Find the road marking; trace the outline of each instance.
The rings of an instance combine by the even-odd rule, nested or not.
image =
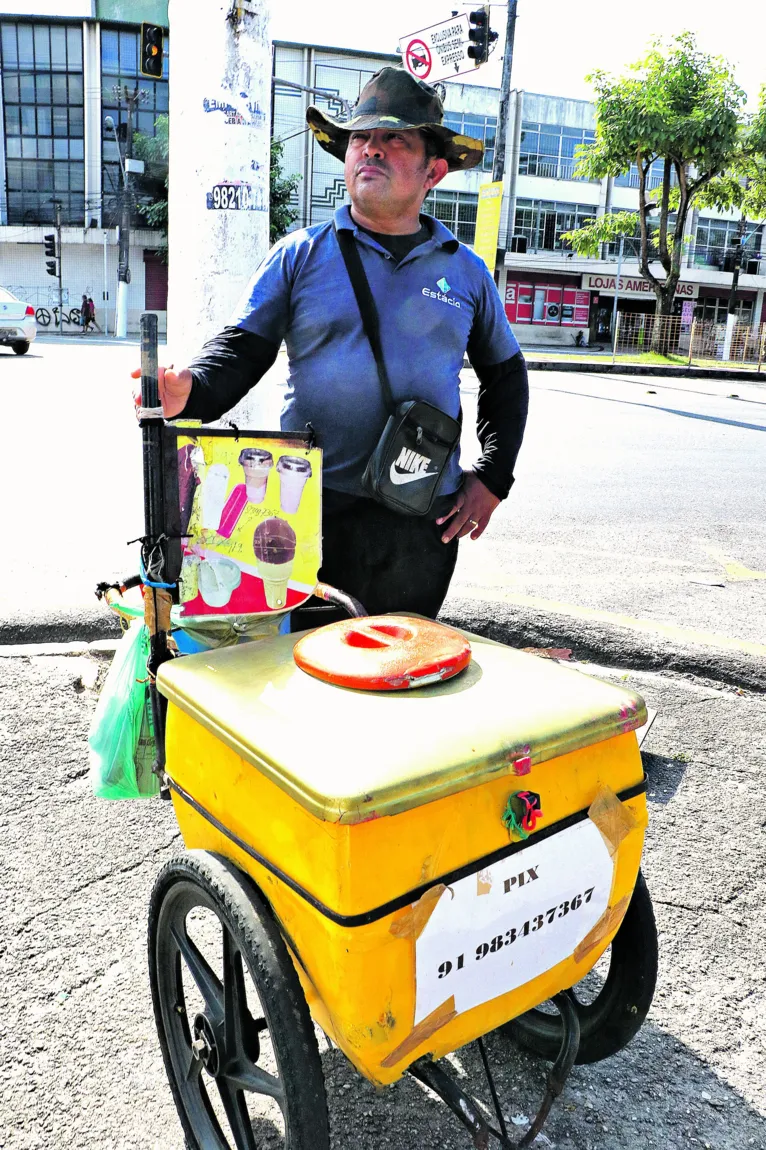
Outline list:
[[[716,547],[705,547],[706,552],[721,564],[724,569],[728,582],[766,579],[766,573],[750,569],[734,558],[727,555]]]
[[[713,632],[707,632],[619,614],[607,611],[580,606],[523,594],[512,594],[478,588],[456,588],[456,592],[463,597],[484,602],[503,602],[574,618],[606,623],[642,633],[662,635],[682,643],[689,643],[742,653],[762,658],[766,657],[766,645],[738,639]]]

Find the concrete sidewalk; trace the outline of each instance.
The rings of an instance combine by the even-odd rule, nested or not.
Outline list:
[[[181,1150],[184,1144],[157,1047],[146,969],[146,919],[149,891],[163,862],[183,849],[171,805],[160,801],[109,803],[93,799],[87,775],[86,735],[96,698],[92,685],[105,666],[103,654],[39,657],[29,652],[0,661],[0,873],[5,902],[0,959],[0,1054],[5,1070],[0,1083],[0,1143],[9,1150],[58,1150],[63,1141],[82,1150]],[[623,1052],[600,1064],[576,1066],[538,1144],[551,1150],[703,1150],[759,1150],[766,1145],[766,1086],[761,1072],[766,1051],[766,991],[762,958],[766,894],[763,848],[762,778],[766,700],[676,676],[589,667],[584,669],[640,692],[658,715],[644,745],[650,815],[643,866],[659,925],[660,967],[655,1001],[643,1029]],[[333,1150],[464,1150],[470,1138],[442,1104],[408,1078],[378,1092],[320,1035],[320,1052],[327,1086]],[[542,1094],[548,1067],[494,1034],[487,1045],[507,1121],[515,1137],[522,1135]],[[449,1060],[468,1090],[489,1102],[476,1046],[458,1050]]]
[[[548,359],[541,355],[540,359],[535,358],[534,352],[524,351],[529,371],[567,372],[645,376],[682,379],[725,380],[734,383],[759,383],[766,386],[766,370],[760,373],[756,370],[733,368],[712,368],[692,366],[624,363],[617,358],[616,362],[584,359],[575,361]]]

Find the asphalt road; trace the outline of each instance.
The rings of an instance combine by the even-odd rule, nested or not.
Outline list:
[[[160,1058],[152,1017],[144,955],[148,893],[163,862],[182,848],[171,806],[158,800],[109,804],[90,795],[85,738],[96,695],[84,685],[93,667],[92,657],[7,657],[0,659],[0,884],[3,893],[0,974],[0,1148],[13,1150],[182,1150],[183,1143]],[[647,1021],[631,1045],[608,1061],[575,1069],[535,1148],[542,1150],[763,1150],[766,1146],[766,984],[763,965],[766,880],[762,781],[766,703],[762,698],[675,677],[617,672],[612,677],[641,692],[659,713],[645,743],[650,821],[643,865],[659,924],[660,969],[657,993]],[[320,1038],[335,1150],[469,1150],[470,1137],[441,1103],[408,1078],[378,1093]],[[507,1120],[520,1136],[542,1093],[547,1067],[497,1036],[488,1043]],[[464,1085],[486,1099],[477,1051],[470,1045],[450,1058]]]
[[[513,490],[480,543],[464,542],[450,602],[471,601],[489,620],[503,614],[512,633],[521,623],[559,621],[564,638],[581,633],[588,650],[588,630],[638,629],[682,646],[693,632],[714,651],[718,636],[734,651],[751,644],[755,658],[766,650],[766,524],[764,520],[766,385],[533,372],[530,417]],[[0,465],[8,547],[0,571],[5,642],[18,638],[18,623],[59,619],[62,625],[49,637],[64,638],[79,621],[97,629],[101,620],[91,595],[97,579],[135,570],[137,549],[125,547],[142,529],[140,443],[130,408],[129,370],[137,361],[137,347],[93,341],[41,339],[25,358],[1,354],[0,374],[9,429]],[[287,365],[283,356],[254,392],[255,416],[263,426],[276,426]],[[477,381],[468,369],[462,378],[465,415],[464,459],[469,463],[477,448],[473,431]]]

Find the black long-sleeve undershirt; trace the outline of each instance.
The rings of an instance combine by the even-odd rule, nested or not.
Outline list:
[[[266,373],[276,360],[279,349],[274,343],[236,326],[227,326],[221,333],[207,341],[189,366],[193,379],[192,389],[184,409],[177,418],[198,419],[208,422],[219,418],[234,407]]]
[[[483,454],[474,465],[473,470],[489,490],[500,500],[506,498],[514,481],[514,469],[523,438],[527,418],[529,394],[527,370],[523,355],[519,350],[513,357],[497,365],[474,365],[479,384],[477,419],[477,433]]]
[[[513,471],[522,440],[527,416],[528,402],[527,368],[520,352],[503,363],[491,366],[474,365],[479,382],[477,432],[483,455],[473,468],[479,478],[496,497],[505,499],[514,480]],[[275,362],[279,348],[272,342],[238,327],[230,326],[208,341],[189,366],[193,379],[192,389],[185,408],[178,418],[200,419],[206,422],[219,418],[245,396]]]

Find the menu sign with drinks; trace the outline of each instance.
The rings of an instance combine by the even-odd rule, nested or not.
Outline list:
[[[310,446],[305,437],[274,433],[258,435],[201,429],[200,434],[176,425],[166,453],[166,472],[175,450],[178,495],[175,507],[175,485],[166,484],[166,496],[174,505],[167,508],[168,533],[180,538],[179,619],[226,615],[237,616],[285,612],[301,604],[313,593],[321,560],[321,450]]]

